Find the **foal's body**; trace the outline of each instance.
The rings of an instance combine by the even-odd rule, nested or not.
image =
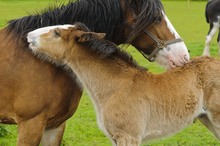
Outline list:
[[[167,135],[174,134],[188,126],[200,115],[204,113],[204,109],[202,108],[203,100],[203,92],[198,75],[200,71],[196,69],[192,70],[196,66],[194,65],[187,69],[177,69],[161,74],[152,74],[130,66],[127,67],[127,64],[122,63],[120,58],[114,59],[114,63],[109,59],[104,59],[100,60],[99,56],[90,53],[86,49],[78,50],[71,55],[75,62],[70,61],[68,65],[72,68],[88,91],[96,107],[97,117],[100,129],[114,141],[119,145],[129,145],[132,141],[139,145],[143,141],[151,140],[156,138],[160,138]],[[117,61],[122,64],[117,65]],[[82,56],[77,54],[83,54]]]
[[[124,52],[113,45],[102,40],[104,35],[85,31],[78,23],[76,26],[66,29],[56,29],[38,36],[39,30],[29,33],[28,38],[31,48],[35,54],[46,55],[50,61],[55,62],[57,65],[64,64],[72,69],[88,91],[94,103],[96,108],[98,124],[100,128],[111,140],[114,145],[125,146],[138,145],[142,142],[176,133],[189,125],[198,118],[219,140],[220,129],[219,128],[220,101],[219,97],[220,89],[220,61],[206,57],[199,57],[194,59],[189,63],[184,66],[166,72],[161,74],[156,74],[148,73],[145,68],[139,67],[133,59]]]
[[[78,66],[80,66],[81,70],[76,70],[76,67],[71,63],[69,64],[76,73],[78,75],[83,79],[82,81],[92,97],[93,101],[99,101],[99,103],[95,103],[98,115],[99,126],[111,139],[116,140],[120,143],[126,139],[128,142],[135,141],[139,144],[143,141],[159,138],[175,133],[190,125],[198,116],[204,112],[202,106],[203,98],[203,93],[201,85],[198,85],[198,79],[196,73],[192,73],[187,70],[181,73],[176,72],[176,70],[159,75],[155,75],[138,70],[131,67],[124,70],[117,67],[113,69],[106,67],[111,63],[107,63],[102,66],[104,71],[100,71],[100,68],[92,68],[98,62],[88,62],[90,65],[86,68],[86,62],[80,63],[77,61]],[[85,69],[88,74],[88,78],[85,74],[79,75],[80,72],[84,73]],[[96,78],[89,79],[89,77],[95,77],[93,76],[101,77],[101,79]],[[94,58],[90,58],[90,60],[94,60]]]

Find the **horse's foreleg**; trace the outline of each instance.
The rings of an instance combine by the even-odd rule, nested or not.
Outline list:
[[[63,122],[59,127],[51,129],[46,129],[44,132],[43,137],[41,143],[42,146],[60,146],[61,144],[62,139],[65,128],[66,122]]]
[[[19,120],[17,124],[18,124],[17,129],[18,127],[18,135],[17,142],[17,146],[37,146],[39,145],[45,129],[46,121],[43,120],[43,117],[39,116],[37,116],[31,119],[25,120]]]
[[[210,48],[209,50],[210,44],[214,36],[219,28],[219,26],[214,24],[215,25],[210,24],[210,29],[207,36],[206,37],[205,48],[203,52],[203,56],[204,55],[210,56]]]

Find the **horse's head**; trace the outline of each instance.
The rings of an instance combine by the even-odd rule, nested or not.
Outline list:
[[[75,47],[77,47],[77,44],[81,44],[88,41],[91,38],[102,39],[105,37],[105,33],[99,33],[91,32],[84,24],[80,23],[76,23],[75,25],[62,25],[52,26],[40,28],[28,33],[27,38],[28,43],[29,41],[29,47],[33,52],[34,54],[43,59],[54,63],[57,65],[62,65],[66,64],[69,58],[69,57],[73,52]]]
[[[174,28],[165,14],[162,3],[158,0],[122,0],[122,6],[124,10],[126,23],[127,25],[125,28],[125,34],[128,38],[128,42],[138,49],[150,62],[155,61],[163,67],[165,64],[165,69],[168,70],[176,67],[177,66],[181,66],[189,61],[189,54],[186,46]],[[146,54],[150,55],[147,57],[144,55]]]

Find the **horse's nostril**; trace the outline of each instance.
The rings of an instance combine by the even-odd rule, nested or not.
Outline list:
[[[176,66],[174,62],[172,60],[171,62],[172,66]]]

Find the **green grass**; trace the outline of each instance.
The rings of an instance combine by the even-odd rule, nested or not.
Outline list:
[[[191,51],[190,54],[191,57],[200,56],[203,52],[205,41],[205,37],[210,26],[206,23],[204,14],[206,2],[202,1],[198,2],[190,1],[190,7],[188,11],[187,1],[172,1],[162,0],[168,17],[180,35],[184,40],[188,49]],[[93,104],[85,90],[79,105],[78,109],[74,115],[67,122],[66,130],[64,134],[63,143],[67,146],[110,146],[111,142],[99,129],[96,122],[95,110]],[[197,122],[179,133],[172,137],[162,139],[143,144],[143,146],[209,146],[220,145],[217,140],[201,123],[197,121]],[[0,28],[3,28],[8,20],[18,18],[27,15],[26,12],[27,11],[31,12],[37,9],[40,10],[48,5],[56,2],[56,0],[46,1],[41,0],[35,1],[26,1],[22,0],[18,1],[10,0],[0,0]],[[142,65],[148,68],[150,72],[157,73],[164,72],[165,70],[160,68],[159,66],[154,63],[150,63],[141,56],[134,48],[130,47],[126,50],[131,53],[134,58]],[[15,125],[7,125],[3,127],[9,132],[6,136],[0,138],[0,146],[15,146],[17,137],[17,130]],[[216,35],[211,46],[211,55],[218,58],[218,46],[216,42]],[[68,2],[68,0],[62,0],[62,2]]]

